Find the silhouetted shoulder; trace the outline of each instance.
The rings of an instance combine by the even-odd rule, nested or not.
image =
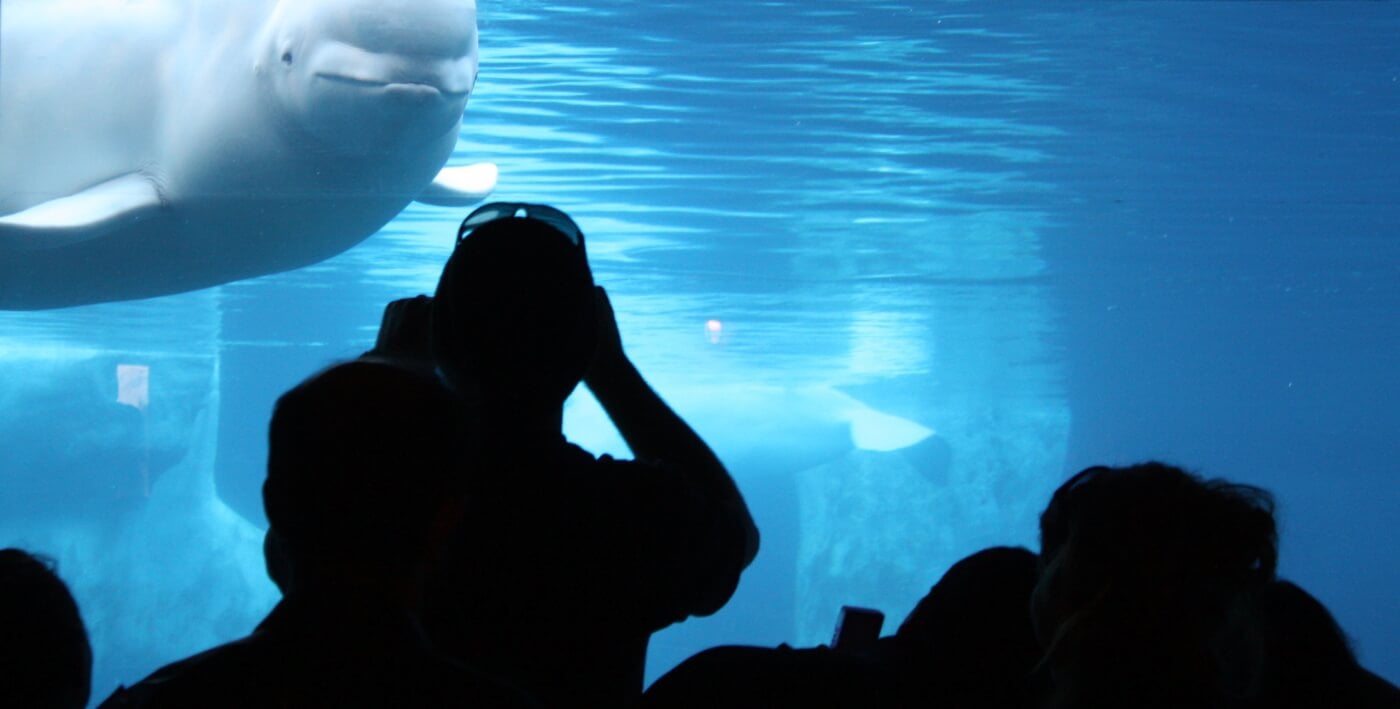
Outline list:
[[[1359,701],[1359,705],[1365,709],[1400,709],[1400,688],[1368,670],[1362,668],[1357,683],[1357,694]]]
[[[348,664],[343,672],[329,673],[304,661],[311,654],[302,648],[300,662],[288,653],[269,653],[247,638],[166,666],[132,687],[121,687],[100,705],[98,709],[151,709],[200,707],[205,709],[288,708],[322,706],[363,707],[497,707],[501,709],[537,709],[539,705],[518,689],[445,658],[408,652],[378,663]]]
[[[242,676],[254,666],[248,646],[250,638],[241,640],[211,649],[165,666],[131,687],[122,686],[99,705],[99,709],[128,709],[198,705],[212,707],[233,705],[220,703],[219,696],[228,689],[224,686],[230,679]],[[227,702],[246,701],[247,697],[225,696]]]
[[[797,649],[785,645],[775,648],[744,646],[723,646],[706,650],[688,659],[657,680],[645,693],[641,706],[647,709],[709,709],[715,707],[765,709],[781,707],[853,707],[892,706],[886,689],[889,685],[876,664],[856,656],[835,651],[825,646]]]
[[[1300,709],[1324,706],[1337,709],[1400,708],[1400,690],[1360,665],[1343,630],[1323,603],[1299,586],[1287,580],[1279,579],[1264,586],[1247,598],[1247,637],[1259,645],[1256,653],[1236,653],[1258,655],[1252,666],[1257,675],[1250,684],[1257,688],[1253,706],[1262,709]]]

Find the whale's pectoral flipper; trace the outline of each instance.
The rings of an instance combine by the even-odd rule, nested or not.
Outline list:
[[[457,207],[470,205],[484,200],[495,188],[499,173],[497,166],[493,163],[483,162],[460,167],[446,167],[441,170],[431,183],[417,195],[416,201],[437,206]]]
[[[97,238],[116,228],[148,216],[163,206],[163,200],[154,182],[148,177],[139,173],[130,173],[68,196],[47,201],[16,213],[0,216],[0,249],[39,249],[56,248]]]

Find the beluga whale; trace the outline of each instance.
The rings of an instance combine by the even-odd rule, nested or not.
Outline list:
[[[498,172],[491,162],[448,167],[479,68],[475,0],[4,0],[0,13],[0,309],[31,310],[162,296],[302,267],[341,253],[372,235],[414,200],[450,207],[480,201],[494,188]]]

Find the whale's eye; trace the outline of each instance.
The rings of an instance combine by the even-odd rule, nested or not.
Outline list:
[[[281,55],[281,60],[284,64],[291,65],[293,62],[293,56],[290,51],[286,51]]]

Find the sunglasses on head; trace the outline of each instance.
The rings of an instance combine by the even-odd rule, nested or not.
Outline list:
[[[583,242],[583,233],[573,220],[564,212],[548,205],[502,202],[484,204],[472,212],[461,222],[456,241],[461,242],[474,229],[487,223],[500,219],[522,216],[543,222],[554,228],[563,234],[576,246],[581,246]]]

